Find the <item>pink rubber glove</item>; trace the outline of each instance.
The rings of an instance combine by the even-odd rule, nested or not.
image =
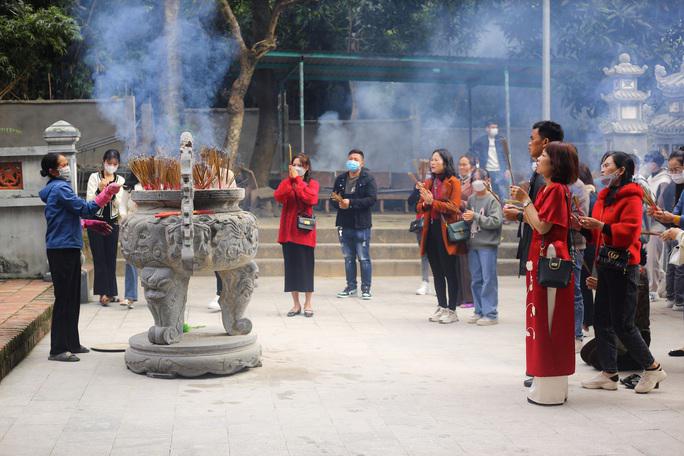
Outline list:
[[[97,195],[94,200],[97,205],[101,208],[108,204],[111,200],[115,194],[119,192],[121,188],[121,185],[116,183],[111,183],[106,186],[104,190]]]
[[[111,235],[112,231],[112,227],[107,222],[99,220],[83,220],[82,218],[81,223],[82,227],[91,229],[96,232],[105,236]]]

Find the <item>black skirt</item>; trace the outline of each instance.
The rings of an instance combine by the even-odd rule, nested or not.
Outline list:
[[[312,247],[289,242],[282,244],[284,263],[284,273],[285,281],[284,292],[290,292],[294,291],[301,292],[314,292],[314,248]]]

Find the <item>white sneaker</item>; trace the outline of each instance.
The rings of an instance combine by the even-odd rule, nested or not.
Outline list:
[[[617,373],[610,377],[607,376],[602,372],[590,379],[584,380],[580,383],[582,387],[588,389],[594,389],[617,390],[618,388],[618,375]]]
[[[645,370],[642,374],[640,380],[634,389],[636,393],[644,394],[649,392],[656,388],[660,382],[664,380],[667,376],[666,372],[662,369],[661,365],[657,370]]]
[[[654,302],[659,300],[659,297],[657,293],[655,292],[649,292],[649,298],[650,302]]]
[[[498,319],[491,318],[487,317],[483,317],[478,320],[477,320],[476,324],[479,326],[487,326],[494,325],[498,324]]]
[[[218,295],[208,304],[207,308],[210,310],[217,311],[221,310],[221,308],[219,302],[219,297]]]
[[[425,281],[423,281],[420,286],[416,291],[416,295],[426,295],[428,292],[429,286],[429,282]]]
[[[435,312],[429,317],[429,321],[434,322],[438,322],[443,314],[446,310],[446,309],[439,306],[438,306]]]
[[[476,324],[478,320],[482,318],[482,316],[478,314],[474,314],[468,318],[467,323],[470,324]]]
[[[680,304],[674,303],[673,307],[672,305],[672,310],[677,311],[683,311],[684,309],[684,304]]]
[[[666,307],[668,308],[672,308],[674,306],[675,302],[673,300],[669,300],[669,298],[666,303]]]
[[[575,353],[580,353],[583,346],[583,343],[581,339],[575,339]]]
[[[444,324],[448,324],[456,322],[458,322],[458,318],[457,314],[455,310],[446,309],[443,313],[439,320],[439,323]]]

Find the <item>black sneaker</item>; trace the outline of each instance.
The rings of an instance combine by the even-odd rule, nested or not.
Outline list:
[[[370,290],[366,291],[363,291],[361,295],[361,299],[364,300],[370,300],[372,299],[372,295],[370,291]]]
[[[351,289],[353,288],[346,287],[343,291],[337,293],[337,297],[340,298],[346,298],[350,297],[358,295],[357,294],[357,289],[355,288]]]

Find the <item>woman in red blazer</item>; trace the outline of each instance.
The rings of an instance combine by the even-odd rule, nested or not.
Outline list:
[[[599,360],[603,371],[593,378],[582,381],[582,387],[590,389],[617,390],[618,382],[616,335],[626,347],[631,357],[642,365],[644,372],[634,391],[647,394],[666,378],[666,374],[655,360],[635,324],[641,243],[640,239],[642,222],[643,194],[640,186],[632,181],[635,165],[631,157],[624,152],[608,152],[601,161],[601,181],[606,187],[599,194],[593,210],[593,217],[580,217],[582,227],[593,230],[593,238],[598,240],[597,245],[599,252],[602,246],[610,247],[615,252],[628,252],[627,267],[619,269],[596,262],[597,276],[587,278],[587,286],[596,290],[594,306],[594,322]]]
[[[279,185],[275,191],[274,199],[283,205],[280,221],[278,241],[282,246],[284,260],[285,292],[291,292],[293,300],[293,306],[286,316],[291,317],[302,314],[302,307],[299,297],[300,292],[305,293],[304,314],[307,318],[313,316],[311,301],[314,288],[314,250],[316,243],[316,231],[315,224],[312,230],[301,229],[298,225],[298,217],[303,216],[309,218],[313,218],[313,206],[318,203],[319,183],[311,178],[311,166],[309,158],[304,154],[299,154],[292,159],[289,168],[288,175]]]
[[[461,217],[461,185],[454,168],[453,159],[446,149],[438,149],[433,152],[430,163],[432,177],[416,187],[420,190],[421,197],[417,205],[417,211],[423,214],[424,220],[421,241],[421,255],[427,254],[428,259],[433,273],[434,285],[438,301],[438,307],[428,320],[446,324],[458,321],[455,307],[459,304],[458,281],[459,274],[458,261],[455,255],[466,253],[465,243],[452,243],[447,239],[446,224],[458,221]]]

